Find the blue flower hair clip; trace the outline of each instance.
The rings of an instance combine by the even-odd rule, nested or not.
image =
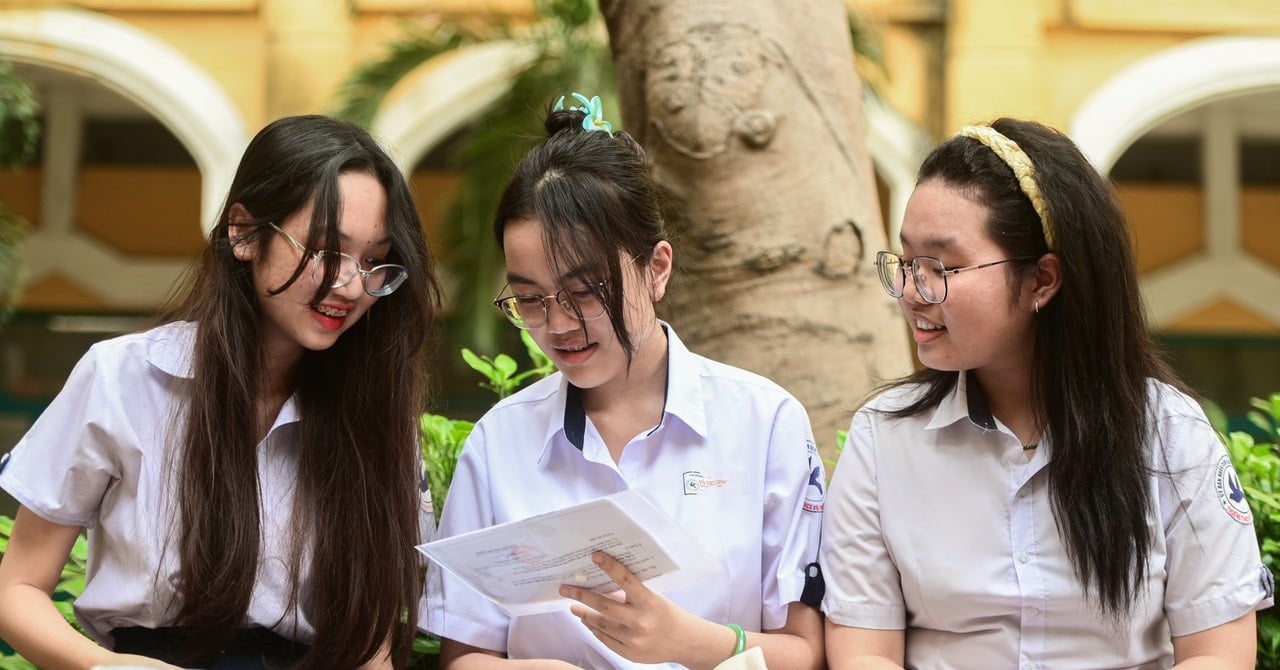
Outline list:
[[[585,115],[582,124],[584,131],[604,131],[613,137],[612,125],[604,119],[602,102],[600,96],[595,96],[590,99],[574,91],[572,96],[584,105],[582,107],[574,106],[569,108],[570,111],[578,111]],[[561,96],[553,108],[553,112],[564,110],[565,97]]]

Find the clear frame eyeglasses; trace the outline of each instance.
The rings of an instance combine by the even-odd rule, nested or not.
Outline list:
[[[331,251],[315,251],[307,248],[272,222],[267,224],[283,236],[305,255],[311,255],[313,260],[311,275],[317,286],[323,282],[326,266],[330,263],[337,263],[337,272],[330,288],[340,288],[346,286],[358,275],[362,276],[364,292],[374,297],[384,297],[392,293],[402,285],[407,278],[407,271],[405,267],[395,264],[382,264],[365,271],[357,259],[343,252]]]
[[[528,330],[544,326],[549,318],[549,309],[548,300],[552,300],[573,318],[585,321],[598,319],[605,314],[606,309],[603,298],[603,289],[606,283],[604,281],[563,288],[553,294],[547,295],[526,294],[496,298],[493,303],[513,325],[522,330]],[[509,284],[502,292],[509,289]]]
[[[1031,260],[1036,257],[1023,257],[1011,258],[961,268],[947,269],[941,261],[936,258],[925,256],[918,256],[908,259],[888,251],[879,251],[875,261],[880,281],[888,294],[895,298],[901,298],[904,294],[907,271],[909,271],[914,279],[917,292],[926,303],[939,304],[946,300],[948,293],[947,276],[967,271],[986,268],[1006,263],[1025,260]]]

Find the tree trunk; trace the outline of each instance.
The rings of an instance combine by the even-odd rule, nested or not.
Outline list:
[[[666,214],[680,270],[668,295],[666,314],[693,351],[766,375],[795,394],[809,410],[822,452],[829,457],[834,454],[836,430],[846,430],[852,413],[875,383],[911,371],[903,319],[875,277],[874,253],[886,247],[871,163],[866,147],[861,105],[862,88],[855,70],[846,9],[840,0],[602,0],[618,74],[624,126],[646,149],[654,177],[669,199]]]

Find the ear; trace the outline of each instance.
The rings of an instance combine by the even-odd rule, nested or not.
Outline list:
[[[1031,299],[1037,311],[1045,308],[1056,295],[1061,286],[1062,278],[1062,269],[1060,257],[1051,252],[1044,255],[1038,260],[1031,288]]]
[[[234,203],[231,207],[228,214],[228,237],[234,256],[241,261],[252,261],[256,256],[256,247],[248,241],[248,234],[254,227],[252,223],[255,219],[241,203]]]
[[[647,267],[647,279],[649,283],[650,297],[653,302],[660,302],[665,295],[666,287],[672,275],[674,265],[673,248],[669,242],[662,240],[655,245],[652,257]]]

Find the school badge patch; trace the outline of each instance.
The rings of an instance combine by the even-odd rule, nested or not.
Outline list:
[[[1241,524],[1250,524],[1253,519],[1243,488],[1234,469],[1229,456],[1224,454],[1220,459],[1216,467],[1215,476],[1215,487],[1220,504],[1231,518]]]
[[[811,468],[805,494],[804,510],[809,512],[820,513],[825,509],[825,474],[820,455],[816,446],[812,441],[807,441],[807,448],[809,455],[809,464]]]

